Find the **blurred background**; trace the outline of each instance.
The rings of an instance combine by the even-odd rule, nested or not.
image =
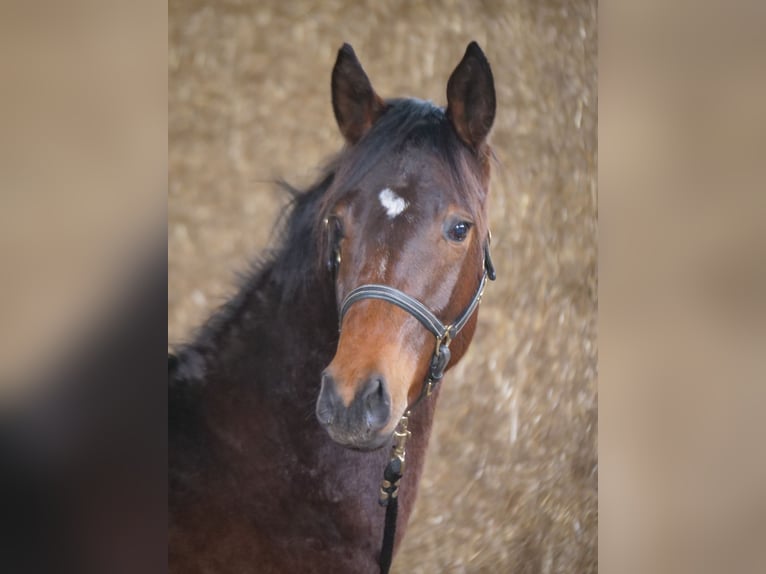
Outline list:
[[[68,2],[9,0],[0,4],[0,573],[54,572],[79,574],[157,572],[167,568],[166,333],[167,12],[165,4],[150,0],[126,2],[74,0]]]
[[[12,1],[0,5],[0,248],[0,403],[17,400],[52,368],[72,352],[71,346],[133,291],[138,269],[163,239],[166,215],[165,194],[167,159],[166,132],[167,121],[166,16],[149,0],[140,0],[129,6],[79,0],[69,3]]]
[[[468,355],[449,375],[441,395],[418,502],[393,569],[398,572],[445,572],[588,573],[597,571],[598,481],[597,436],[597,42],[596,2],[350,2],[170,0],[169,49],[168,345],[186,341],[214,308],[234,292],[235,276],[271,242],[276,219],[287,200],[271,182],[281,176],[297,186],[311,184],[324,160],[342,147],[330,104],[330,74],[339,46],[351,42],[381,97],[415,96],[444,106],[447,80],[471,40],[479,41],[493,68],[499,105],[491,141],[497,158],[492,175],[490,218],[498,280],[489,286],[480,311],[480,325]]]

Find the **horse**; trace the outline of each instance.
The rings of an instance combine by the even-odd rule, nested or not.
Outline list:
[[[392,552],[400,543],[415,500],[443,374],[464,356],[477,326],[477,308],[487,277],[495,278],[489,254],[488,197],[492,152],[487,140],[496,113],[493,71],[479,45],[472,41],[447,82],[447,107],[412,98],[383,99],[377,94],[350,44],[341,46],[331,76],[332,108],[345,144],[313,186],[301,191],[283,184],[293,195],[276,248],[245,278],[238,292],[209,318],[193,339],[169,354],[169,568],[175,573],[310,572],[358,573],[388,571]],[[391,526],[389,508],[399,508]]]

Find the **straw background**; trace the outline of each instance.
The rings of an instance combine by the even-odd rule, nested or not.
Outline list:
[[[170,345],[184,340],[233,291],[234,275],[267,245],[285,199],[269,181],[282,176],[295,185],[310,184],[323,160],[342,146],[330,106],[330,74],[337,50],[344,40],[352,44],[381,97],[414,96],[444,105],[447,80],[471,39],[479,42],[493,67],[499,104],[491,140],[498,160],[493,170],[490,215],[498,280],[487,287],[475,340],[466,358],[446,377],[416,508],[394,566],[394,572],[445,572],[588,573],[597,571],[597,73],[596,2],[353,2],[171,0],[169,4],[169,107],[168,336]]]

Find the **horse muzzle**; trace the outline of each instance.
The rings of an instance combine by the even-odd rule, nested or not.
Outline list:
[[[380,434],[387,427],[391,417],[391,398],[385,378],[378,374],[370,375],[365,382],[357,387],[359,389],[349,403],[345,402],[338,390],[338,386],[331,374],[325,371],[322,377],[322,383],[316,407],[316,415],[320,424],[334,441],[346,447],[362,450],[374,450],[387,443],[390,433]]]

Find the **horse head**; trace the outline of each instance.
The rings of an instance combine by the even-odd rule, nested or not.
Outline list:
[[[341,47],[332,74],[332,102],[337,123],[346,143],[322,208],[325,235],[323,252],[332,270],[338,307],[360,286],[382,285],[417,301],[448,327],[471,305],[484,281],[489,233],[487,218],[490,149],[486,141],[496,112],[493,77],[487,59],[477,44],[472,42],[448,80],[446,109],[417,99],[382,99],[376,93],[350,45]],[[323,372],[316,410],[317,418],[333,440],[345,446],[360,449],[375,449],[387,443],[401,416],[418,400],[439,348],[438,338],[411,312],[382,298],[365,297],[344,308],[340,318],[340,334],[336,354]],[[472,309],[461,330],[446,341],[448,367],[454,365],[464,354],[474,333],[477,315]]]

